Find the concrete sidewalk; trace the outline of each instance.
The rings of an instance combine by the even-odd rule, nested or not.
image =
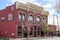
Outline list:
[[[28,40],[60,40],[60,37],[37,37],[35,38],[29,38]],[[13,39],[9,39],[12,40],[26,40],[28,39],[26,38],[17,38]]]

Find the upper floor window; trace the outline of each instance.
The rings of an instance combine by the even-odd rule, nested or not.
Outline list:
[[[3,17],[1,19],[3,22],[5,18]]]
[[[19,21],[24,21],[25,19],[25,14],[20,12],[18,15]]]
[[[8,14],[8,20],[11,21],[13,19],[13,15],[12,14]]]
[[[45,16],[43,16],[42,19],[43,22],[46,22],[47,21]]]
[[[13,7],[12,5],[11,10],[14,10],[14,6]]]
[[[36,21],[40,23],[40,17],[38,17],[37,16]]]
[[[33,16],[31,14],[28,18],[29,22],[33,22]]]
[[[25,20],[25,14],[23,12],[22,16],[22,20]]]

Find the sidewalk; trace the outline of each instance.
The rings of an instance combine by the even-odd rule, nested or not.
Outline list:
[[[34,38],[28,38],[28,40],[60,40],[60,37],[36,37]],[[15,39],[9,39],[12,40],[27,40],[27,38],[17,38]]]

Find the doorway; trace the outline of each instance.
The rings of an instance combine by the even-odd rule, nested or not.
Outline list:
[[[36,33],[37,29],[37,26],[34,26],[34,37],[37,37]]]
[[[36,32],[35,30],[34,33],[34,37],[37,37]]]
[[[44,36],[44,34],[42,30],[41,31],[41,36]]]
[[[18,26],[18,36],[22,36],[22,27],[20,26]]]
[[[23,31],[24,37],[25,39],[28,35],[28,31],[27,27],[24,27]]]

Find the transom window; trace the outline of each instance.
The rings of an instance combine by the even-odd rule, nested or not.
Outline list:
[[[33,22],[33,16],[31,14],[28,18],[29,22]]]
[[[12,13],[8,14],[8,21],[12,21],[13,17]]]
[[[25,14],[21,12],[18,14],[19,21],[24,21],[25,19]]]

